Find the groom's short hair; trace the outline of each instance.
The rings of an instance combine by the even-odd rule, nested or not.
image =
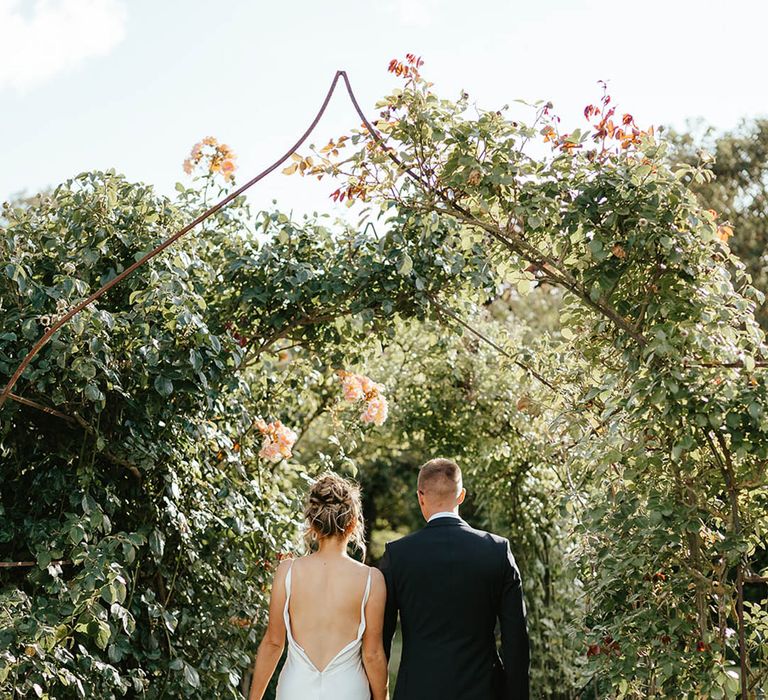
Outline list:
[[[420,468],[417,485],[418,491],[439,498],[445,498],[456,496],[461,489],[462,481],[461,469],[454,461],[443,458],[436,458],[425,463]]]

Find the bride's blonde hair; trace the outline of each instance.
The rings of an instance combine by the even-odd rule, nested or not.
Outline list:
[[[357,484],[332,472],[325,472],[313,484],[307,497],[304,513],[308,528],[307,535],[307,544],[311,548],[313,536],[319,540],[329,537],[344,536],[351,533],[351,541],[362,553],[364,559],[366,554],[365,536],[360,489]]]

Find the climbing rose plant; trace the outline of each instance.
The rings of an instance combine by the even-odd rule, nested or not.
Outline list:
[[[11,399],[0,410],[0,560],[15,565],[0,569],[0,691],[13,697],[116,697],[134,693],[149,697],[238,697],[266,619],[268,591],[278,554],[296,551],[305,473],[344,466],[342,453],[300,463],[294,451],[303,425],[332,403],[313,399],[340,364],[353,365],[366,339],[386,331],[388,314],[420,314],[409,282],[397,273],[397,257],[373,237],[329,230],[314,221],[295,222],[279,212],[251,213],[241,197],[200,231],[150,263],[66,325],[43,350],[15,388],[24,403]],[[208,195],[222,194],[230,184],[214,170],[200,175],[191,188],[179,184],[175,203],[110,171],[81,174],[27,207],[5,207],[0,238],[4,266],[0,280],[0,374],[7,380],[19,360],[51,320],[98,287],[201,211]],[[451,283],[444,275],[435,284]]]
[[[234,180],[234,173],[237,167],[235,161],[237,157],[227,144],[220,143],[213,136],[209,136],[194,144],[189,156],[183,161],[183,169],[186,174],[190,175],[197,170],[203,177],[218,174],[226,181]]]
[[[198,234],[154,261],[64,327],[27,370],[18,389],[26,403],[7,403],[0,414],[3,559],[32,563],[0,574],[3,615],[0,683],[19,696],[108,697],[134,692],[150,697],[236,697],[263,622],[274,554],[294,547],[302,454],[276,421],[299,434],[334,404],[333,367],[355,367],[373,337],[389,343],[403,318],[465,329],[465,317],[502,299],[525,298],[548,288],[559,290],[558,327],[547,342],[504,346],[483,335],[531,383],[514,407],[532,418],[554,414],[552,441],[575,522],[573,564],[580,569],[582,618],[569,628],[582,649],[582,684],[599,697],[734,697],[743,683],[752,694],[765,682],[767,627],[756,554],[765,549],[768,408],[765,339],[754,321],[754,306],[762,301],[728,246],[730,224],[701,209],[682,181],[710,177],[705,167],[668,168],[663,143],[603,102],[587,114],[588,126],[563,133],[550,105],[534,105],[531,125],[507,117],[503,109],[470,114],[468,96],[441,100],[421,75],[422,61],[411,55],[390,69],[402,85],[379,103],[375,134],[364,128],[333,140],[313,156],[295,155],[293,171],[341,180],[331,196],[341,202],[368,201],[381,216],[360,230],[292,220],[280,212],[251,213],[242,197],[207,221]],[[51,317],[92,291],[205,208],[208,196],[233,184],[219,144],[209,142],[189,156],[201,174],[171,202],[110,172],[83,174],[27,208],[6,208],[0,240],[6,265],[0,284],[0,371],[6,378]],[[374,424],[388,415],[382,388],[361,385],[364,396],[353,401]],[[336,429],[329,439],[338,454],[305,455],[317,467],[353,462]],[[484,482],[501,485],[510,478],[509,465],[499,458],[483,461]],[[511,427],[495,437],[519,448],[521,435]],[[260,416],[273,417],[273,437],[262,435]],[[529,147],[536,140],[552,147],[545,158]],[[266,436],[274,447],[260,458]]]
[[[388,414],[388,402],[383,393],[385,389],[383,385],[373,381],[367,376],[340,370],[337,373],[342,383],[344,398],[347,402],[356,403],[361,402],[364,407],[360,417],[363,422],[380,426],[385,422]]]
[[[550,400],[570,419],[562,422],[562,434],[572,446],[563,453],[572,471],[586,615],[583,626],[586,678],[596,693],[627,697],[745,697],[764,684],[766,659],[765,574],[755,568],[766,545],[768,439],[767,348],[753,313],[763,299],[728,246],[734,227],[700,206],[684,182],[710,179],[706,165],[668,167],[665,143],[650,129],[639,129],[630,113],[618,114],[608,95],[585,109],[586,127],[564,131],[550,103],[533,105],[531,124],[504,116],[506,109],[471,111],[468,94],[455,101],[439,98],[422,75],[422,61],[412,55],[389,66],[403,84],[378,103],[379,117],[370,127],[352,131],[343,142],[355,150],[315,152],[313,163],[303,174],[342,180],[332,197],[374,202],[388,224],[387,237],[400,245],[401,274],[423,288],[436,269],[460,270],[472,289],[469,305],[449,289],[422,295],[450,323],[462,322],[452,309],[489,303],[501,295],[529,295],[533,289],[549,287],[562,290],[560,343],[584,372],[570,383],[545,376],[523,350],[503,349],[550,391]],[[546,158],[530,145],[538,141],[552,148]],[[430,242],[437,231],[443,244],[439,256]]]
[[[267,424],[263,419],[259,418],[254,423],[263,436],[263,441],[262,446],[259,452],[259,456],[270,461],[275,462],[290,458],[292,455],[291,449],[296,441],[298,436],[293,430],[286,426],[279,420]]]

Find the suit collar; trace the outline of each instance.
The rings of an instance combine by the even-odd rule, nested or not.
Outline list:
[[[444,516],[442,517],[436,518],[426,523],[425,528],[448,526],[468,525],[465,521],[459,517]]]

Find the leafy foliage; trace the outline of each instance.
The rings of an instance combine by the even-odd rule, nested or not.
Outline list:
[[[756,287],[765,293],[768,289],[768,261],[765,256],[767,238],[766,211],[768,211],[768,120],[758,118],[752,122],[743,122],[733,131],[721,133],[710,127],[691,123],[688,133],[670,133],[671,148],[669,155],[671,162],[694,166],[702,161],[708,164],[714,177],[705,181],[684,180],[698,196],[703,205],[714,210],[733,225],[734,236],[729,242],[731,249],[745,264]],[[764,329],[768,321],[768,309],[764,301],[758,308],[757,316]]]
[[[83,312],[61,331],[25,375],[24,397],[42,406],[54,405],[61,417],[18,404],[5,407],[2,425],[2,524],[3,560],[34,560],[34,565],[3,572],[2,605],[13,624],[3,627],[1,680],[22,697],[111,697],[131,691],[149,696],[235,696],[242,668],[247,665],[256,630],[232,624],[232,619],[260,620],[273,553],[287,549],[295,531],[295,504],[281,494],[279,482],[260,482],[260,468],[248,449],[233,454],[234,437],[250,428],[251,414],[237,399],[248,397],[248,386],[234,370],[242,363],[242,350],[219,324],[208,325],[206,297],[216,274],[191,243],[141,270],[98,305]],[[39,205],[10,212],[2,240],[6,265],[2,279],[3,327],[0,358],[5,376],[49,318],[105,281],[183,222],[184,212],[140,185],[132,185],[113,173],[91,173],[64,184]]]
[[[510,537],[524,580],[533,647],[533,683],[541,697],[565,697],[564,692],[577,686],[580,648],[564,631],[579,619],[577,570],[566,558],[570,520],[560,507],[571,495],[563,491],[560,472],[561,458],[550,444],[548,397],[520,367],[469,333],[454,336],[426,323],[401,323],[394,339],[379,353],[373,351],[365,361],[368,372],[387,379],[394,407],[385,426],[364,441],[344,440],[345,449],[355,465],[364,488],[366,519],[375,527],[373,553],[380,555],[384,539],[424,524],[415,496],[415,481],[419,465],[437,455],[450,455],[461,463],[469,496],[461,512],[472,524],[502,532]],[[523,319],[518,317],[513,332],[481,313],[471,321],[474,328],[513,345],[527,335]],[[304,447],[322,449],[324,438],[332,429],[330,420],[313,424]]]
[[[731,250],[731,225],[702,207],[690,188],[708,185],[713,173],[701,162],[670,170],[666,144],[614,109],[608,95],[584,111],[588,125],[564,134],[549,104],[535,104],[532,124],[510,120],[503,110],[470,112],[469,97],[441,100],[421,75],[421,59],[411,56],[389,67],[405,83],[381,102],[376,137],[365,129],[340,137],[310,156],[296,155],[287,172],[336,178],[335,200],[369,203],[360,230],[314,218],[297,222],[276,211],[252,214],[242,196],[63,327],[24,373],[16,399],[0,408],[1,560],[24,564],[0,569],[0,689],[18,697],[237,697],[266,613],[264,595],[276,553],[290,551],[298,540],[297,499],[308,475],[326,467],[358,474],[368,488],[366,511],[379,529],[372,537],[418,524],[415,511],[404,503],[415,466],[438,451],[464,459],[474,496],[468,516],[512,536],[528,586],[537,686],[541,697],[571,698],[584,691],[607,697],[736,697],[743,683],[753,695],[765,685],[768,620],[760,569],[768,535],[766,345],[754,313],[764,300]],[[204,139],[185,167],[203,171],[172,202],[111,172],[82,174],[46,195],[4,211],[0,239],[4,266],[0,280],[0,374],[7,377],[46,324],[201,212],[234,181],[234,155],[226,145]],[[343,403],[336,370],[344,368],[372,376],[390,401],[391,419],[383,428],[361,426],[358,408]],[[281,447],[294,456],[279,462],[261,460],[262,427],[278,420],[297,434]]]
[[[466,96],[456,102],[439,99],[422,77],[415,57],[403,74],[405,85],[382,101],[381,136],[359,131],[357,149],[342,160],[326,156],[313,172],[347,178],[346,190],[400,211],[399,227],[413,261],[432,258],[419,233],[435,219],[454,231],[451,253],[440,253],[443,264],[460,264],[478,303],[487,303],[508,285],[524,296],[536,285],[553,285],[564,292],[560,316],[562,345],[584,372],[576,382],[563,383],[537,373],[569,420],[564,424],[565,450],[580,483],[588,478],[587,501],[580,513],[580,560],[585,590],[587,652],[596,689],[621,696],[723,697],[763,683],[764,627],[749,628],[740,621],[745,578],[751,577],[758,552],[765,547],[766,445],[766,346],[754,312],[764,300],[728,247],[729,233],[700,205],[684,181],[706,182],[712,175],[703,165],[668,169],[664,143],[636,127],[630,115],[617,116],[606,94],[599,107],[585,110],[591,128],[562,134],[549,105],[539,105],[532,126],[504,118],[503,110],[469,114]],[[539,136],[553,148],[550,157],[533,156],[528,144]],[[450,294],[442,293],[432,303],[454,306]],[[409,274],[428,277],[417,263]]]
[[[266,611],[264,595],[276,552],[290,551],[297,539],[296,467],[269,468],[258,459],[261,413],[301,427],[301,395],[331,373],[344,354],[344,343],[369,336],[372,326],[386,332],[392,312],[420,313],[419,298],[398,271],[398,259],[374,237],[354,234],[334,237],[317,223],[296,224],[278,212],[252,216],[242,200],[209,223],[199,240],[189,239],[144,267],[57,333],[23,377],[22,402],[8,403],[2,413],[2,523],[3,561],[34,561],[34,565],[3,569],[3,651],[0,680],[22,696],[40,691],[52,697],[110,697],[131,692],[159,696],[235,697]],[[175,204],[109,171],[81,174],[32,206],[7,209],[2,238],[5,266],[1,284],[0,371],[5,377],[52,317],[106,282],[205,206],[213,178],[204,174],[201,187],[181,187]],[[297,343],[312,350],[312,361],[289,363],[283,359]]]

